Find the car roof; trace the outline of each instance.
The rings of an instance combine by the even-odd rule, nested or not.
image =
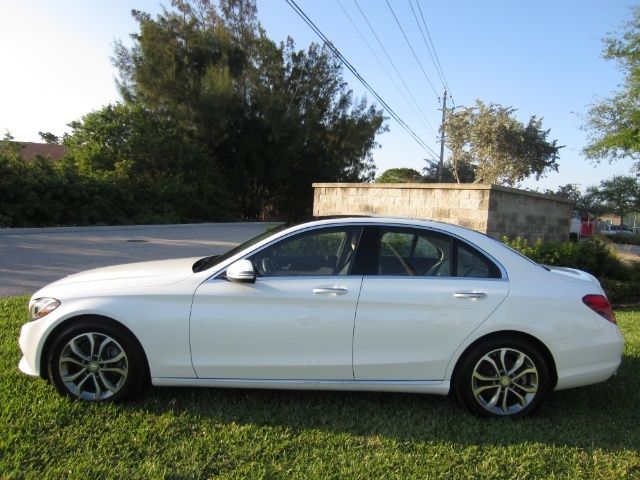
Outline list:
[[[342,216],[320,217],[300,225],[320,225],[343,224],[347,223],[354,224],[389,224],[413,226],[419,226],[435,228],[463,235],[474,234],[485,235],[475,230],[454,224],[421,218],[406,217],[374,216],[355,215],[351,216]]]
[[[479,231],[466,227],[449,223],[426,219],[407,217],[373,216],[334,216],[321,218],[292,226],[294,229],[307,227],[327,225],[361,224],[366,225],[388,224],[412,227],[425,227],[462,237],[485,248],[493,248],[495,243],[502,245],[498,241]]]
[[[367,215],[336,215],[338,216],[316,217],[315,219],[304,223],[316,223],[320,224],[337,223],[339,224],[348,222],[351,223],[379,223],[381,224],[388,223],[427,224],[435,223],[434,221],[429,219],[414,218],[408,217],[396,217]]]

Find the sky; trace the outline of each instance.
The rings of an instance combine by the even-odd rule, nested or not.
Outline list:
[[[506,0],[417,0],[421,8],[407,0],[361,0],[295,0],[300,7],[397,114],[432,151],[439,152],[437,131],[440,123],[443,84],[416,22],[421,10],[451,96],[448,106],[470,106],[478,99],[516,108],[516,118],[526,123],[531,116],[543,117],[543,128],[564,147],[560,152],[559,169],[539,181],[528,179],[520,186],[541,190],[571,183],[584,189],[614,175],[629,175],[631,160],[593,165],[580,153],[587,142],[587,133],[581,129],[588,106],[595,99],[610,96],[623,79],[615,64],[601,58],[603,36],[620,31],[631,16],[632,0],[537,0],[533,2]],[[8,131],[19,141],[40,141],[38,131],[48,131],[58,135],[70,130],[67,124],[120,98],[115,85],[116,71],[111,62],[114,40],[127,40],[138,28],[130,13],[133,8],[156,15],[168,1],[146,0],[19,0],[0,0],[0,40],[3,68],[0,77],[0,134]],[[374,157],[379,174],[389,168],[406,167],[421,170],[432,153],[420,146],[395,120],[388,119],[389,132],[379,135]],[[270,38],[278,43],[291,36],[301,50],[320,40],[284,0],[258,0],[258,18]],[[356,78],[345,70],[344,77],[355,97],[375,101]],[[387,52],[383,51],[359,10],[359,5]],[[408,43],[394,18],[394,13],[405,32]]]

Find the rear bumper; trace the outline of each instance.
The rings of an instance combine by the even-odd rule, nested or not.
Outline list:
[[[621,363],[619,358],[618,360],[606,363],[591,364],[579,367],[565,369],[558,373],[558,381],[555,389],[560,390],[603,382],[614,376]]]
[[[552,345],[552,351],[560,353],[554,354],[557,370],[558,379],[555,389],[560,390],[603,382],[611,378],[617,371],[621,363],[624,343],[622,335],[618,327],[614,325],[608,325],[589,337],[573,338],[571,342],[564,341],[559,345]]]

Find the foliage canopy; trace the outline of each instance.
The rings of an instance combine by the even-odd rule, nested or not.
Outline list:
[[[224,182],[239,216],[246,219],[295,218],[310,214],[312,182],[372,181],[375,170],[371,153],[376,146],[375,135],[384,130],[382,113],[363,99],[356,100],[342,78],[340,63],[329,50],[313,44],[305,51],[296,49],[292,39],[278,46],[267,37],[257,21],[255,0],[222,0],[218,10],[208,0],[173,0],[171,9],[166,9],[154,19],[148,14],[134,11],[133,15],[139,25],[139,32],[131,36],[135,44],[129,48],[119,41],[115,46],[114,62],[119,71],[119,87],[125,101],[140,106],[155,117],[168,120],[184,133],[185,140],[196,148],[207,160],[198,167],[218,172]]]
[[[538,180],[547,170],[558,170],[557,161],[561,147],[557,145],[557,141],[548,139],[549,130],[542,130],[542,120],[533,116],[525,125],[513,116],[515,109],[492,103],[487,104],[477,99],[475,106],[461,108],[455,111],[447,111],[445,119],[446,145],[451,152],[449,162],[455,181],[460,182],[472,172],[476,183],[488,183],[512,186],[529,176],[535,175]]]
[[[640,109],[640,7],[634,7],[632,18],[626,25],[624,32],[604,38],[604,47],[603,58],[617,62],[624,75],[624,79],[618,91],[609,98],[601,99],[591,104],[586,119],[585,129],[590,133],[588,145],[584,149],[585,155],[592,160],[599,161],[606,158],[613,160],[624,158],[630,158],[636,160],[635,167],[636,171],[640,166]]]
[[[376,183],[419,183],[424,182],[422,175],[414,169],[408,168],[392,168],[383,172],[380,176],[376,178]]]
[[[71,123],[72,131],[61,139],[68,150],[65,160],[52,164],[41,158],[31,163],[21,160],[18,148],[5,139],[0,154],[0,214],[0,224],[8,226],[41,226],[45,225],[190,222],[232,219],[265,220],[292,220],[311,215],[312,182],[368,181],[374,178],[375,169],[372,158],[376,134],[385,129],[382,113],[364,99],[355,99],[342,77],[341,65],[330,50],[313,43],[305,50],[297,50],[292,39],[278,46],[268,38],[257,21],[255,0],[184,0],[174,0],[154,18],[144,12],[132,11],[139,27],[130,46],[116,41],[113,60],[119,72],[118,85],[124,101],[98,109]],[[46,142],[57,143],[61,140],[47,131],[40,134]]]
[[[594,188],[592,192],[601,203],[604,210],[614,213],[620,216],[620,221],[622,224],[624,215],[635,209],[640,209],[640,183],[636,177],[618,175],[606,180],[601,181],[598,187]]]

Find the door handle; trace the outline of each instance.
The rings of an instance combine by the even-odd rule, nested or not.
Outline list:
[[[312,292],[315,294],[324,294],[343,295],[347,293],[348,293],[348,289],[346,287],[340,286],[335,286],[331,287],[318,287],[313,289]]]
[[[488,294],[484,292],[474,291],[462,291],[460,292],[456,292],[452,295],[456,298],[461,298],[480,299],[485,298]]]

